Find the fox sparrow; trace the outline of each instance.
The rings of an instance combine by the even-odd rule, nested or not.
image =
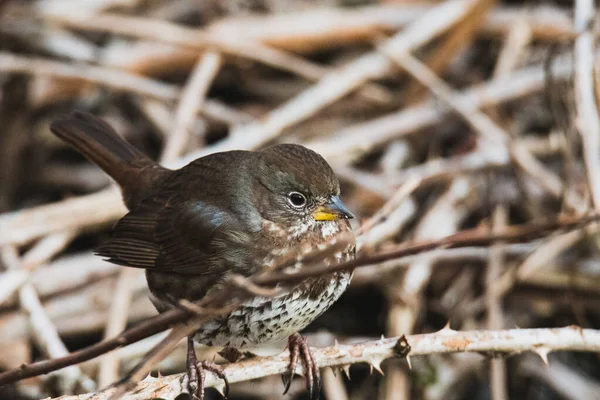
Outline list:
[[[159,312],[178,306],[180,300],[197,301],[211,291],[222,289],[232,273],[247,276],[275,265],[285,256],[299,248],[317,249],[338,233],[352,231],[348,219],[353,217],[339,199],[339,183],[327,162],[318,154],[300,145],[280,144],[257,151],[233,151],[218,153],[197,159],[179,170],[169,170],[156,163],[123,139],[104,121],[89,114],[75,112],[52,123],[51,130],[100,167],[118,183],[129,211],[114,227],[112,237],[96,251],[115,264],[145,269],[152,301]],[[236,350],[251,349],[263,343],[276,342],[289,337],[290,361],[287,389],[298,359],[304,363],[308,388],[312,398],[319,398],[319,373],[306,342],[298,333],[333,304],[349,285],[351,272],[339,272],[321,277],[309,278],[285,294],[270,298],[254,297],[229,314],[206,322],[188,341],[188,369],[190,393],[202,399],[204,370],[211,370],[226,381],[221,369],[213,363],[196,361],[193,342]],[[355,249],[353,243],[342,252],[322,261],[331,263],[345,261],[354,257]]]

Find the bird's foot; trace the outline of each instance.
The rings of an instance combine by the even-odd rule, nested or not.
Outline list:
[[[288,346],[290,354],[290,360],[287,373],[282,376],[285,388],[284,394],[288,393],[293,377],[299,357],[303,365],[307,388],[311,400],[318,400],[320,396],[321,382],[320,374],[318,366],[317,366],[310,348],[307,343],[306,339],[297,332],[289,337],[288,342]]]
[[[229,383],[222,367],[213,362],[207,361],[199,361],[196,356],[193,343],[192,337],[188,337],[187,365],[188,385],[188,391],[194,400],[204,400],[204,394],[206,375],[206,371],[212,372],[219,378],[223,380],[225,385],[224,392],[225,399],[227,398],[229,391]]]

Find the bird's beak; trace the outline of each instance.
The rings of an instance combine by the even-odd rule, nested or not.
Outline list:
[[[345,206],[340,199],[336,196],[332,196],[327,204],[323,205],[319,207],[313,212],[313,216],[316,221],[327,221],[343,219],[351,219],[355,217]]]

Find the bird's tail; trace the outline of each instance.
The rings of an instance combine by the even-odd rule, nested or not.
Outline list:
[[[128,206],[141,201],[145,194],[151,191],[151,186],[156,182],[158,177],[169,170],[163,168],[121,137],[117,133],[107,122],[90,114],[76,111],[66,116],[56,119],[50,126],[51,131],[57,136],[71,145],[91,161],[101,168],[120,185],[126,202]]]

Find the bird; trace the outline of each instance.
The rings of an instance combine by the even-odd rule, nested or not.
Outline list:
[[[249,276],[275,266],[294,252],[320,249],[338,234],[351,234],[347,247],[321,261],[329,264],[349,261],[355,257],[355,246],[350,221],[354,216],[340,199],[340,185],[333,170],[322,156],[299,144],[278,144],[255,151],[238,150],[215,153],[199,158],[176,170],[163,167],[124,139],[105,120],[85,112],[75,111],[52,121],[50,130],[106,172],[120,187],[123,200],[129,211],[113,226],[110,238],[96,248],[96,254],[117,265],[144,269],[152,303],[159,313],[180,306],[182,300],[197,302],[212,291],[226,290],[228,279],[235,274]],[[193,343],[221,348],[228,361],[236,361],[244,351],[265,344],[287,340],[291,361],[284,382],[287,393],[298,358],[305,365],[307,388],[312,400],[320,396],[320,376],[310,349],[300,332],[333,304],[348,287],[353,273],[342,271],[304,280],[286,292],[270,297],[255,296],[228,314],[210,319],[187,339],[187,360],[188,390],[197,399],[204,399],[203,371],[212,371],[225,382],[227,392],[229,385],[222,368],[213,362],[197,360]]]

